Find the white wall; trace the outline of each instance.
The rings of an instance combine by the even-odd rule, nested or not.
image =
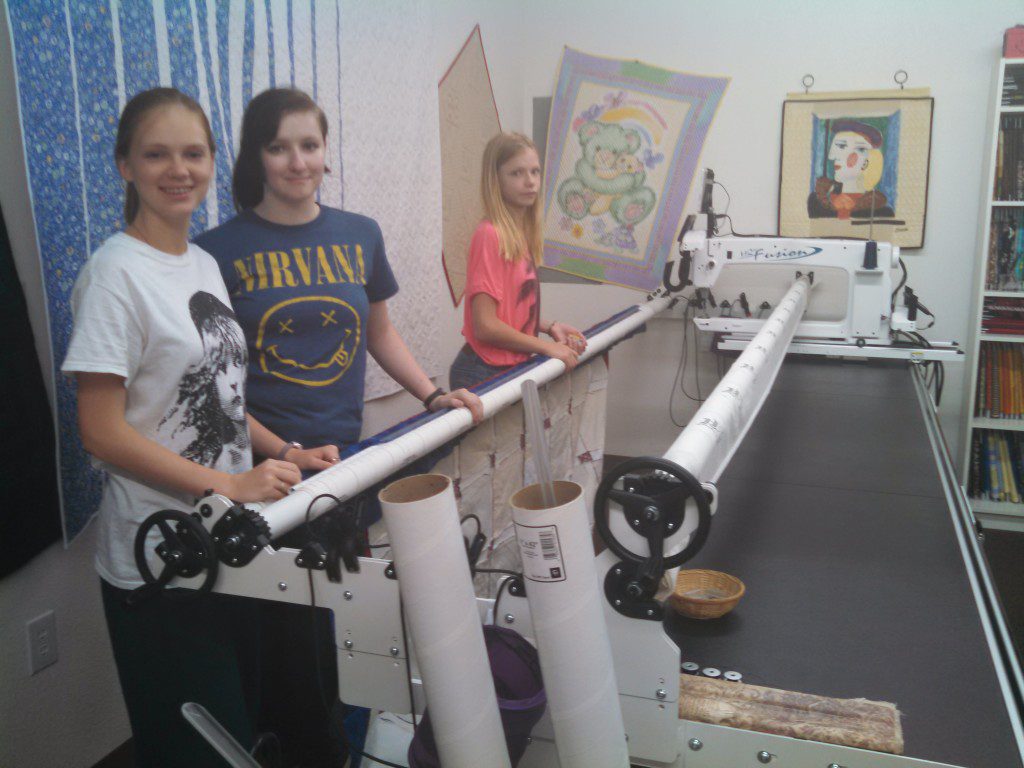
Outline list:
[[[627,6],[607,0],[530,0],[512,4],[497,0],[434,3],[435,70],[440,78],[474,24],[479,21],[503,127],[531,132],[532,97],[550,94],[563,45],[606,56],[636,58],[662,67],[732,77],[701,162],[713,168],[732,195],[731,215],[740,231],[775,231],[781,104],[787,91],[799,90],[802,75],[814,73],[817,91],[887,87],[896,68],[907,69],[912,87],[930,86],[936,99],[926,247],[907,256],[911,284],[940,317],[930,337],[968,340],[968,310],[977,232],[985,125],[1002,30],[1020,20],[1020,0],[992,0],[971,4],[940,0],[860,0],[855,9],[834,0],[781,0],[772,4],[718,0],[639,0]],[[91,564],[92,528],[69,551],[56,544],[0,586],[0,766],[86,768],[120,744],[129,735],[99,607],[98,585]],[[668,319],[651,321],[648,332],[619,346],[612,355],[607,451],[622,454],[661,453],[679,432],[667,419],[668,392],[679,355],[681,323]],[[585,326],[638,299],[638,294],[619,288],[545,284],[545,313]],[[33,249],[27,201],[9,195],[14,160],[22,153],[8,117],[0,159],[0,193],[16,257]],[[24,622],[51,607],[56,610],[61,657],[55,666],[28,678]],[[365,431],[370,434],[419,408],[405,395],[382,399],[367,406]],[[15,115],[8,33],[0,28],[0,115]],[[38,341],[47,338],[38,296],[38,265],[18,262]],[[459,346],[460,312],[443,309],[438,325],[450,360]],[[956,431],[961,376],[950,370],[943,414],[948,433]]]
[[[26,566],[0,582],[0,750],[0,766],[33,766],[37,768],[83,768],[93,765],[131,736],[113,661],[101,603],[99,579],[93,566],[96,526],[91,524],[66,551],[60,543],[52,546]],[[26,623],[51,608],[56,614],[58,662],[33,676],[29,676]]]

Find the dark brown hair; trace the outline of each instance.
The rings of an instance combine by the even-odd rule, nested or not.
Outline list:
[[[191,97],[173,88],[159,87],[140,92],[132,97],[122,111],[118,125],[114,154],[116,161],[127,160],[138,127],[147,114],[154,109],[172,105],[183,106],[199,118],[205,132],[211,155],[215,155],[216,147],[208,119],[202,107]],[[124,216],[126,223],[131,224],[139,210],[139,195],[133,183],[127,182],[124,206]]]
[[[328,133],[328,124],[326,116],[313,99],[302,90],[291,88],[276,88],[264,91],[253,98],[245,109],[242,122],[240,145],[233,172],[232,190],[235,207],[240,211],[254,207],[262,201],[264,194],[264,174],[261,150],[271,144],[277,135],[282,119],[291,113],[311,112],[316,115],[325,141]]]

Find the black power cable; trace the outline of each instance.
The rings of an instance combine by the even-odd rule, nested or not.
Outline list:
[[[890,315],[894,312],[896,303],[896,298],[900,291],[906,284],[908,276],[906,267],[901,258],[898,262],[902,272],[901,280],[892,293],[890,304],[891,308]]]
[[[935,406],[938,407],[941,403],[945,379],[944,364],[940,361],[926,361],[922,363],[928,372],[926,376],[926,386],[935,389]],[[916,332],[896,331],[897,336],[905,336],[910,343],[895,344],[895,346],[931,349],[933,345],[924,337]]]

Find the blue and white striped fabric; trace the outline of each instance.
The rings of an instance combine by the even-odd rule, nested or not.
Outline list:
[[[341,94],[342,16],[339,0],[7,0],[29,184],[46,294],[46,306],[55,367],[63,360],[71,332],[70,293],[79,270],[91,251],[122,226],[123,187],[112,158],[118,115],[133,94],[158,85],[173,86],[196,98],[209,115],[218,148],[215,178],[205,204],[193,218],[193,235],[233,216],[230,187],[231,170],[243,109],[253,95],[271,86],[296,86],[308,91],[326,112],[329,123],[328,163],[333,171],[322,186],[321,199],[329,205],[342,208]],[[65,539],[69,541],[84,527],[99,501],[100,475],[90,469],[75,428],[75,396],[72,383],[55,373],[61,478]]]

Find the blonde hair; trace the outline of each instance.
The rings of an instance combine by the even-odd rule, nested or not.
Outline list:
[[[514,261],[529,254],[535,266],[539,264],[543,243],[543,228],[541,204],[543,194],[540,188],[533,203],[524,213],[521,228],[507,206],[501,192],[498,172],[500,167],[526,149],[537,151],[533,142],[522,133],[504,132],[493,136],[485,148],[482,162],[481,193],[486,218],[493,224],[498,235],[501,253],[506,260]]]
[[[862,181],[865,192],[873,190],[877,185],[881,179],[884,167],[884,157],[882,152],[877,149],[871,149],[868,153],[868,163],[862,174]]]

